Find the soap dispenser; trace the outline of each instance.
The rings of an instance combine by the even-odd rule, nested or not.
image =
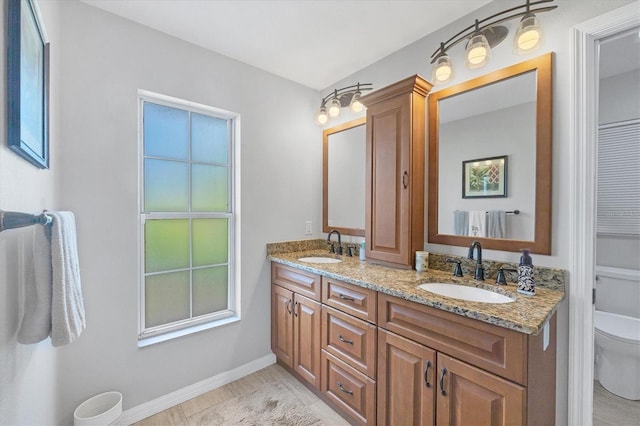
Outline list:
[[[531,257],[529,253],[531,251],[528,249],[523,249],[518,270],[518,285],[517,292],[523,294],[532,296],[536,294],[535,293],[534,270]]]

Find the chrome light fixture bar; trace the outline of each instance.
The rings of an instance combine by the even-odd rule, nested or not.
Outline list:
[[[542,44],[543,38],[542,28],[536,14],[549,11],[557,8],[557,6],[547,6],[536,8],[531,8],[540,4],[553,2],[555,0],[540,0],[536,1],[526,0],[525,4],[508,9],[481,20],[475,20],[475,23],[457,33],[445,42],[441,43],[439,48],[431,55],[431,64],[433,64],[432,83],[439,84],[450,81],[454,75],[454,67],[447,51],[463,41],[467,41],[465,52],[465,65],[471,69],[482,67],[488,62],[491,54],[491,49],[501,43],[506,37],[508,33],[508,28],[500,24],[516,18],[522,18],[515,33],[513,49],[515,53],[522,54],[534,51]]]
[[[334,118],[340,115],[341,108],[345,107],[349,107],[353,113],[357,113],[363,111],[364,105],[359,101],[363,91],[373,90],[372,83],[357,83],[357,84],[337,89],[322,99],[320,107],[316,115],[316,123],[320,125],[326,124],[330,118]]]

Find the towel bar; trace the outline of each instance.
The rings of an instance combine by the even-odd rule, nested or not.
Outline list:
[[[0,232],[5,230],[18,228],[36,224],[47,225],[52,222],[52,217],[44,213],[36,215],[18,212],[13,212],[0,210]]]
[[[518,215],[520,212],[520,210],[516,209],[512,211],[505,211],[505,214],[511,214]],[[488,214],[488,212],[485,213]],[[457,209],[456,211],[458,211]]]

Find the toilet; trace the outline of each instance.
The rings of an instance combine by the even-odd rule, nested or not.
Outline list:
[[[621,397],[632,400],[640,400],[640,319],[596,310],[594,318],[595,330],[596,377],[604,388]]]
[[[640,287],[640,271],[599,266],[595,268],[597,276],[596,287],[597,291],[596,308],[594,315],[595,337],[595,377],[605,389],[614,394],[630,400],[640,400],[640,317],[639,313]]]

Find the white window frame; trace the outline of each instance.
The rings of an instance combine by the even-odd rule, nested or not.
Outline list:
[[[138,289],[139,299],[138,346],[142,347],[201,331],[239,321],[241,317],[240,240],[240,114],[205,105],[144,90],[138,90],[138,208],[139,224],[138,229],[139,257],[138,261],[139,269]],[[230,126],[229,166],[231,170],[229,178],[229,213],[220,213],[179,212],[175,213],[149,213],[144,211],[144,159],[143,130],[144,102],[147,102],[229,120]],[[154,219],[185,218],[229,218],[229,268],[228,309],[195,318],[191,318],[156,327],[145,328],[145,237],[144,233],[146,219]]]

